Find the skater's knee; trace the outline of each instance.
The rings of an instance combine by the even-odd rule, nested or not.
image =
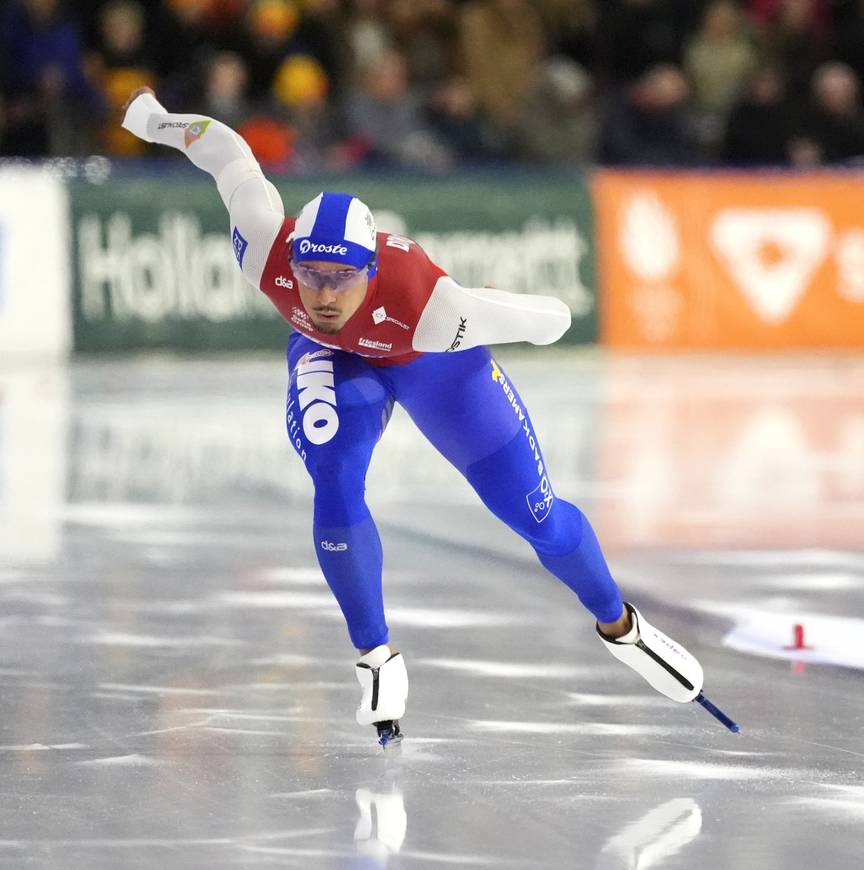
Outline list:
[[[582,541],[584,515],[573,505],[555,497],[551,504],[539,518],[532,512],[525,513],[521,512],[502,517],[511,528],[533,547],[538,556],[560,556],[578,549]]]
[[[316,457],[314,461],[307,463],[307,467],[312,477],[316,492],[322,490],[340,493],[351,494],[364,491],[368,457],[360,457],[345,451],[334,452],[324,457]]]
[[[310,469],[315,489],[314,498],[314,513],[316,522],[327,526],[349,526],[361,521],[370,514],[365,501],[365,481],[366,467],[343,456],[334,456],[332,462],[323,462]]]
[[[546,519],[535,528],[528,527],[525,537],[532,545],[539,556],[561,556],[577,550],[581,545],[587,520],[584,515],[575,505],[556,498]]]

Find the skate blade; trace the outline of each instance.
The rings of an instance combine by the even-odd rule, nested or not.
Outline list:
[[[398,721],[386,721],[375,724],[378,734],[378,742],[385,750],[389,747],[395,746],[401,743],[404,735],[401,733]]]
[[[735,733],[740,733],[740,726],[731,719],[705,697],[704,693],[700,692],[694,700],[702,706],[713,716],[732,732]]]

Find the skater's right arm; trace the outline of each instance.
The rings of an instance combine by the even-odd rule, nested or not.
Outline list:
[[[221,197],[229,213],[234,249],[243,274],[257,289],[260,285],[261,278],[270,250],[284,220],[284,208],[278,191],[264,176],[248,145],[242,137],[221,122],[201,115],[168,113],[150,88],[139,88],[129,96],[122,126],[145,141],[167,145],[184,152],[193,164],[207,172],[215,179]]]

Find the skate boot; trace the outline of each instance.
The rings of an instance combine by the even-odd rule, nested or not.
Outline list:
[[[656,690],[677,702],[688,702],[698,699],[703,685],[703,669],[692,654],[648,623],[635,607],[625,602],[624,606],[628,609],[633,625],[631,631],[619,638],[609,638],[597,628],[597,633],[611,654],[637,672]]]
[[[355,671],[362,690],[361,702],[356,712],[356,721],[361,725],[375,725],[381,746],[402,742],[398,719],[405,713],[405,703],[408,693],[408,679],[404,661],[400,653],[392,654],[387,645],[381,645],[362,656],[356,664]]]

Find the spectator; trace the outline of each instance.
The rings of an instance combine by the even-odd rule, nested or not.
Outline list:
[[[864,120],[860,100],[860,83],[852,70],[844,64],[832,62],[821,66],[814,73],[811,90],[811,101],[796,124],[789,147],[791,160],[795,165],[832,164],[864,156]]]
[[[424,95],[429,94],[437,83],[447,78],[456,67],[458,51],[458,25],[453,6],[446,0],[391,0],[389,11],[390,30],[395,43],[406,56],[411,81]]]
[[[239,128],[251,113],[252,109],[248,96],[249,74],[247,66],[241,56],[235,52],[224,51],[218,53],[211,58],[206,69],[202,111],[206,115],[217,117],[232,128]]]
[[[448,168],[453,162],[450,153],[425,124],[417,99],[410,89],[407,76],[407,65],[403,55],[395,51],[387,51],[376,65],[369,70],[347,100],[346,113],[350,134],[364,146],[367,164],[439,170]]]
[[[695,155],[687,108],[688,88],[685,78],[678,67],[668,64],[658,64],[648,69],[637,82],[612,99],[601,134],[600,155],[601,162],[611,165],[632,165],[669,166],[693,164]]]
[[[683,35],[680,21],[676,17],[676,6],[669,0],[616,0],[603,4],[603,14],[599,28],[598,60],[605,77],[613,84],[631,83],[649,68],[659,63],[680,64]]]
[[[541,19],[528,0],[472,0],[463,8],[460,24],[460,31],[466,74],[481,112],[505,132],[512,132],[517,122],[521,104],[530,86],[531,76],[542,56],[543,36]]]
[[[187,103],[200,98],[200,86],[208,60],[213,51],[235,47],[237,42],[236,29],[220,30],[211,15],[213,0],[163,0],[154,14],[154,37],[151,43],[154,47],[156,68],[160,81],[160,93],[170,102]]]
[[[767,26],[774,19],[786,0],[747,0],[748,13],[752,20],[761,26]],[[818,34],[823,39],[831,27],[831,11],[830,7],[837,0],[814,0],[812,14],[812,21],[814,32]]]
[[[744,84],[753,72],[757,62],[757,54],[746,30],[745,23],[735,0],[712,0],[705,11],[701,27],[687,45],[684,65],[692,90],[692,105],[698,120],[699,136],[706,155],[714,154],[719,146],[728,113],[741,94]]]
[[[351,168],[352,162],[351,156],[336,149],[337,132],[332,110],[327,98],[330,84],[324,69],[312,55],[295,54],[287,57],[277,72],[273,87],[273,94],[279,116],[284,117],[290,128],[293,142],[290,167],[292,171],[319,171]]]
[[[592,69],[595,62],[595,48],[597,36],[598,4],[601,0],[536,0],[536,4],[542,18],[546,32],[549,54],[565,56],[576,62],[586,69]]]
[[[386,52],[393,48],[393,40],[384,16],[382,0],[349,0],[349,10],[346,28],[348,37],[347,44],[352,60],[352,79],[355,83],[380,62]]]
[[[520,119],[519,154],[521,158],[546,164],[570,165],[587,163],[594,158],[597,134],[596,111],[593,101],[593,88],[591,78],[583,68],[567,58],[558,56],[544,61],[538,68],[529,91],[524,100]]]
[[[156,82],[152,60],[145,48],[145,21],[143,7],[134,0],[113,0],[102,8],[99,15],[98,46],[99,51],[95,65],[109,113],[103,126],[101,138],[106,153],[118,156],[138,156],[146,153],[146,143],[121,128],[122,108],[131,91],[142,86],[151,86]]]
[[[238,130],[252,150],[256,159],[277,172],[286,172],[292,169],[295,161],[295,133],[286,121],[267,113],[250,117]]]
[[[756,70],[749,82],[743,98],[736,103],[728,118],[722,155],[725,162],[741,166],[764,165],[782,165],[788,161],[787,144],[789,137],[789,108],[785,102],[785,87],[781,74],[775,67],[763,66]]]
[[[79,154],[90,148],[91,131],[85,119],[98,117],[103,109],[97,90],[85,76],[81,44],[76,26],[63,13],[57,0],[13,0],[0,10],[0,63],[4,68],[2,77],[6,91],[5,124],[0,153],[42,156],[54,153]]]
[[[864,0],[850,0],[845,9],[845,14],[842,20],[838,22],[833,34],[831,55],[832,59],[845,63],[853,69],[860,81],[864,81]]]
[[[306,0],[302,8],[301,18],[296,31],[294,40],[300,52],[308,53],[318,62],[328,77],[328,89],[331,99],[337,100],[342,98],[349,84],[352,68],[352,58],[345,48],[349,43],[348,22],[339,0]]]
[[[468,82],[462,75],[454,74],[437,85],[429,101],[428,116],[431,130],[450,150],[460,161],[472,162],[499,156],[503,148],[501,141],[479,115],[476,99]]]
[[[295,35],[300,19],[296,8],[286,0],[267,0],[250,5],[245,19],[247,44],[246,55],[250,70],[250,95],[254,101],[263,102],[269,99],[274,78],[287,53],[287,48]]]
[[[765,60],[779,67],[787,84],[788,92],[791,98],[805,97],[814,71],[826,58],[826,43],[819,33],[816,0],[778,0],[763,36],[764,47],[763,54]]]

